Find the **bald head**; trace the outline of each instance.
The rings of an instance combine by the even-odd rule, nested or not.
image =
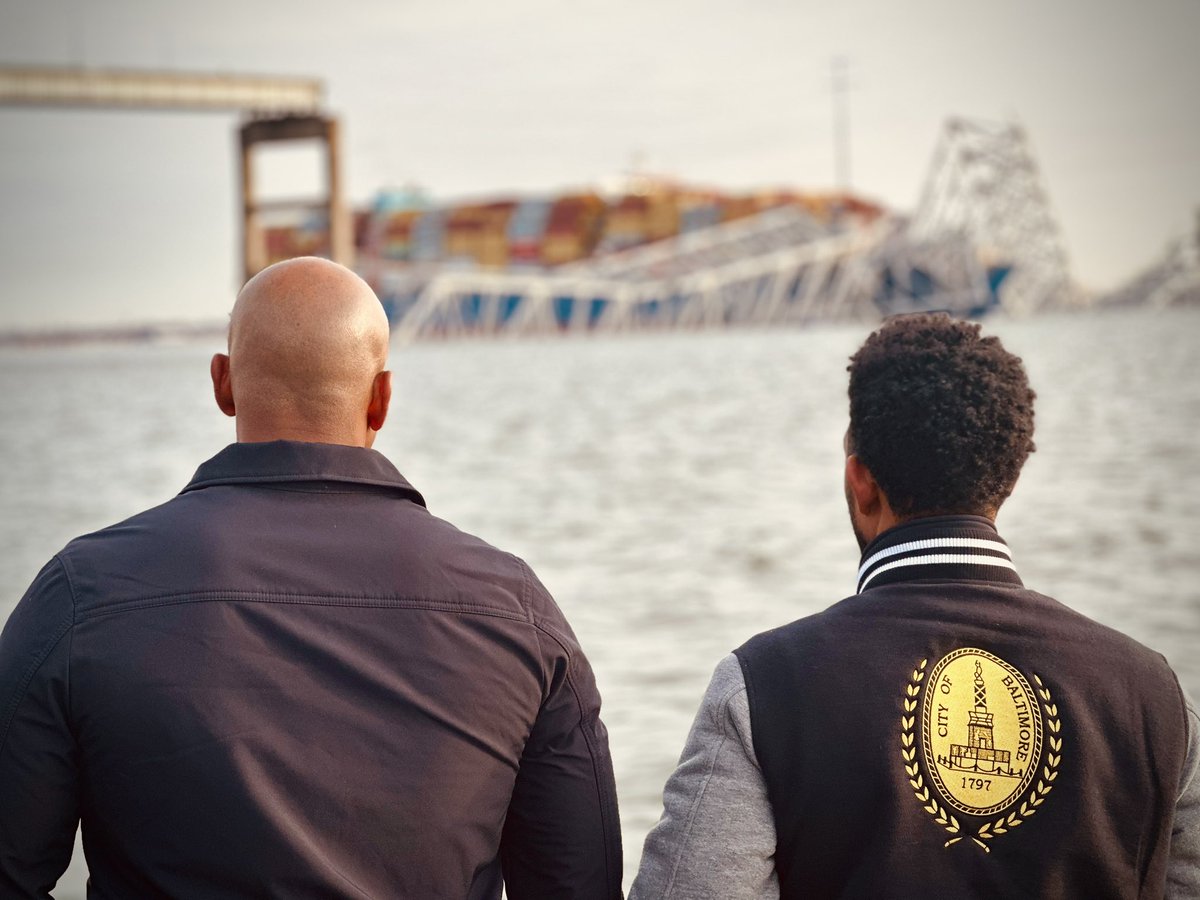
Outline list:
[[[218,404],[228,415],[236,415],[239,441],[287,439],[369,446],[384,419],[390,397],[390,378],[385,369],[389,343],[388,324],[382,307],[369,286],[349,269],[323,259],[309,257],[288,260],[265,269],[245,284],[231,314],[228,355],[218,354],[213,360],[213,380]]]

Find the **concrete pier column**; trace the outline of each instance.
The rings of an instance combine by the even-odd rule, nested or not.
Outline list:
[[[252,156],[253,142],[247,138],[246,128],[242,128],[239,135],[240,189],[241,213],[242,217],[241,244],[244,280],[248,280],[265,266],[266,251],[255,198]]]
[[[343,265],[349,266],[353,265],[354,247],[351,218],[344,197],[343,186],[340,171],[340,123],[335,118],[327,118],[325,136],[327,172],[329,234],[331,259]]]
[[[260,215],[263,209],[323,212],[327,224],[331,260],[349,266],[354,264],[353,236],[350,217],[345,203],[340,168],[339,122],[334,118],[318,115],[293,116],[278,118],[256,118],[245,122],[240,129],[240,177],[242,204],[242,238],[244,277],[249,279],[266,265],[267,255]],[[276,201],[266,204],[256,198],[253,174],[253,148],[261,143],[314,139],[323,142],[326,158],[325,197],[315,200]]]

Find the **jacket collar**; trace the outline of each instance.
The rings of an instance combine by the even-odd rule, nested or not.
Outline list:
[[[423,498],[383,455],[371,449],[339,445],[282,441],[231,444],[200,466],[193,478],[181,493],[219,485],[283,483],[308,483],[318,490],[320,485],[332,483],[353,484],[391,489],[421,506],[426,506]]]
[[[1000,537],[991,521],[979,516],[939,516],[912,520],[892,528],[880,535],[864,549],[858,575],[857,592],[887,584],[921,580],[983,581],[1022,585],[1007,545]]]

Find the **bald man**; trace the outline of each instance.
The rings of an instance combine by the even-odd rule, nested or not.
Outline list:
[[[298,258],[266,269],[242,288],[231,316],[228,353],[213,356],[211,372],[216,405],[236,420],[237,442],[203,464],[179,497],[119,524],[73,541],[41,571],[0,634],[0,898],[46,897],[66,867],[81,819],[91,898],[204,897],[500,898],[503,883],[509,898],[619,898],[621,851],[611,765],[593,674],[560,610],[526,564],[428,514],[421,496],[371,444],[386,420],[391,393],[386,319],[370,288],[350,271],[323,260]]]

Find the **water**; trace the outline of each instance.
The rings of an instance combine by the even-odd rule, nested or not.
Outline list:
[[[802,331],[644,335],[616,338],[426,345],[395,350],[396,391],[392,416],[377,445],[425,495],[432,511],[526,558],[559,600],[591,658],[605,702],[622,811],[629,882],[700,697],[716,662],[753,633],[823,608],[851,591],[858,553],[848,527],[841,490],[846,358],[866,335],[863,326]],[[1001,322],[989,326],[1026,359],[1038,395],[1038,447],[999,521],[1027,583],[1163,651],[1193,695],[1200,698],[1200,470],[1194,424],[1200,420],[1200,381],[1192,375],[1200,310]],[[173,495],[202,461],[232,439],[232,425],[212,405],[206,361],[216,346],[182,345],[7,351],[0,355],[0,503],[0,619],[4,618],[43,562],[73,536],[108,524]],[[79,853],[58,896],[82,898],[84,871]]]

